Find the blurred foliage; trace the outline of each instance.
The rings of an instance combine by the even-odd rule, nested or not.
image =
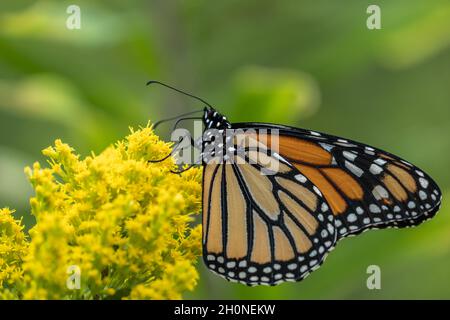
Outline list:
[[[32,192],[23,175],[22,167],[42,158],[38,152],[58,137],[66,141],[82,153],[99,152],[125,134],[129,125],[139,125],[201,107],[197,102],[162,88],[144,86],[148,79],[158,79],[203,97],[234,121],[276,122],[314,129],[366,142],[404,157],[430,173],[445,191],[450,185],[450,172],[447,168],[450,155],[450,72],[450,3],[446,0],[421,0],[378,1],[382,16],[382,30],[366,29],[366,9],[372,2],[363,0],[335,1],[261,0],[210,2],[205,0],[97,1],[80,0],[82,27],[79,31],[65,28],[67,6],[73,2],[50,0],[19,0],[0,3],[0,206],[16,207],[18,212],[31,212],[27,200]],[[203,270],[198,289],[189,297],[197,298],[450,298],[449,207],[445,204],[440,215],[419,228],[398,231],[390,230],[366,233],[354,239],[344,240],[330,256],[322,268],[300,284],[287,284],[272,288],[250,288],[228,283]],[[366,268],[370,263],[382,266],[382,291],[370,291],[365,288]],[[33,224],[32,216],[26,214],[24,221],[28,228]]]
[[[307,116],[315,112],[319,104],[319,93],[318,86],[311,77],[305,74],[288,70],[281,70],[257,67],[247,67],[242,69],[237,72],[233,81],[233,95],[235,99],[228,113],[231,118],[238,118],[244,108],[251,115],[257,114],[264,119],[270,119],[271,122],[278,123],[284,123],[288,122],[292,119]],[[249,118],[249,122],[256,122]]]

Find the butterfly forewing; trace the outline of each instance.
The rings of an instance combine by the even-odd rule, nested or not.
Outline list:
[[[279,126],[280,135],[278,148],[280,155],[286,159],[316,186],[324,196],[334,215],[339,238],[355,234],[371,228],[401,227],[417,225],[434,215],[440,206],[441,193],[435,182],[426,174],[416,167],[394,155],[360,143],[320,133],[294,128]],[[266,128],[275,126],[261,124],[251,124],[241,125],[237,124],[236,127]]]

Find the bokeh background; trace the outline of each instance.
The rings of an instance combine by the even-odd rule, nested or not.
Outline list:
[[[14,207],[29,227],[33,224],[28,202],[32,191],[23,173],[24,166],[43,160],[40,151],[59,137],[83,155],[99,151],[128,133],[128,128],[202,107],[194,101],[162,88],[144,86],[148,79],[158,79],[203,97],[234,121],[260,121],[275,122],[318,130],[364,142],[397,154],[416,164],[435,178],[445,194],[443,208],[436,218],[415,229],[374,231],[342,241],[323,266],[303,282],[272,287],[251,288],[226,282],[207,271],[200,262],[201,279],[196,291],[185,296],[191,299],[294,299],[317,298],[353,299],[450,298],[450,207],[447,203],[450,181],[450,2],[446,0],[421,0],[375,1],[381,8],[382,30],[367,30],[367,7],[374,2],[355,0],[337,1],[235,0],[213,2],[205,0],[164,1],[16,1],[0,1],[0,206]],[[366,268],[371,264],[380,265],[382,274],[382,290],[368,290]],[[72,3],[81,7],[81,30],[66,29],[67,8]],[[160,135],[167,134],[162,127]]]

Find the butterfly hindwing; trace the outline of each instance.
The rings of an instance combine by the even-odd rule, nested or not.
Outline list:
[[[302,279],[321,264],[329,251],[334,247],[337,237],[333,215],[322,195],[307,178],[288,162],[280,158],[275,159],[273,155],[268,155],[260,149],[256,151],[246,147],[239,161],[226,161],[222,163],[212,158],[204,165],[203,198],[203,257],[208,268],[231,281],[238,281],[250,285],[263,284],[272,285],[284,281],[297,281]],[[277,172],[270,172],[266,164],[276,162],[280,163]]]

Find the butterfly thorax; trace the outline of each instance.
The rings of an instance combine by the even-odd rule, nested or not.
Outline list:
[[[210,107],[209,108],[205,108],[204,113],[203,119],[205,127],[205,129],[226,129],[231,128],[231,125],[227,118],[218,112],[214,109]]]

